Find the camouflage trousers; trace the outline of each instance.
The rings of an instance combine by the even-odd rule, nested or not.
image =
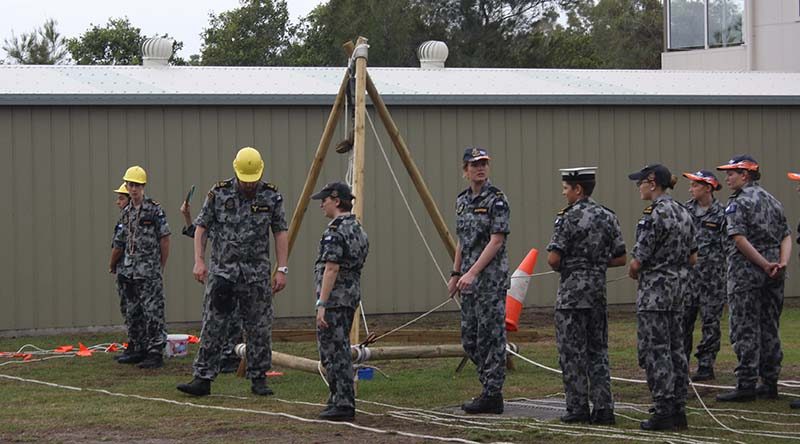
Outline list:
[[[697,350],[694,356],[698,359],[698,367],[714,368],[716,357],[720,349],[721,338],[720,321],[724,308],[724,304],[704,304],[702,305],[692,305],[684,307],[684,320],[683,324],[684,338],[684,350],[688,362],[690,359],[693,347],[693,337],[696,320],[699,314],[701,321],[701,339],[697,346]]]
[[[466,354],[476,366],[479,379],[483,387],[483,396],[493,396],[501,394],[505,378],[506,354],[505,303],[505,288],[491,293],[474,293],[462,294],[461,319],[461,336],[462,344]]]
[[[320,360],[325,369],[330,393],[327,404],[338,407],[355,408],[354,374],[349,336],[353,321],[355,310],[348,307],[326,308],[325,320],[328,324],[327,328],[317,328],[317,338]]]
[[[149,279],[132,279],[122,276],[118,276],[118,288],[121,300],[121,310],[125,316],[128,329],[129,345],[132,351],[159,353],[163,352],[166,344],[165,307],[165,301],[162,278],[158,277]]]
[[[608,352],[608,332],[607,311],[605,305],[590,309],[557,309],[554,313],[559,360],[566,396],[566,406],[568,411],[573,413],[588,412],[590,398],[595,410],[613,409],[613,400],[611,391]]]
[[[669,415],[685,406],[687,400],[688,382],[688,362],[684,351],[682,326],[683,316],[682,311],[637,311],[637,318],[638,360],[639,366],[645,370],[647,382],[651,393],[656,414],[661,415]]]
[[[232,330],[236,328],[234,324],[241,323],[247,338],[246,356],[247,362],[246,378],[251,379],[262,377],[271,367],[271,334],[273,317],[272,292],[268,279],[254,283],[247,283],[241,279],[235,283],[211,273],[206,284],[200,348],[193,364],[195,377],[213,380],[220,371],[224,348],[230,342]],[[234,318],[238,306],[238,319]]]
[[[784,281],[767,279],[765,287],[729,293],[730,321],[730,340],[739,363],[735,370],[738,386],[751,389],[756,383],[759,376],[765,381],[774,382],[779,378],[783,356],[779,334],[779,323],[783,305],[784,293]]]

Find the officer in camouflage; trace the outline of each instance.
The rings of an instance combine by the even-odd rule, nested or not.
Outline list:
[[[458,245],[455,253],[454,266],[448,285],[448,290],[452,296],[459,290],[462,297],[461,316],[461,332],[462,344],[467,355],[476,366],[483,389],[481,395],[461,406],[467,414],[486,413],[501,414],[504,409],[502,390],[505,378],[506,351],[505,298],[508,285],[508,261],[506,249],[507,236],[510,232],[509,223],[510,209],[504,193],[489,182],[489,154],[484,148],[466,148],[463,157],[463,172],[470,186],[459,194],[456,201]]]
[[[695,229],[698,252],[697,263],[690,269],[688,289],[685,294],[684,319],[684,349],[689,362],[692,350],[694,327],[699,312],[702,324],[702,336],[695,355],[698,361],[697,372],[690,378],[695,382],[706,381],[715,379],[714,368],[716,356],[720,348],[720,320],[726,299],[725,279],[724,226],[724,209],[712,192],[720,190],[721,186],[716,177],[711,171],[702,169],[694,173],[686,173],[682,175],[691,181],[689,191],[692,198],[685,203],[693,218]]]
[[[247,146],[239,151],[233,163],[236,177],[218,183],[211,189],[195,222],[196,230],[194,240],[195,254],[194,277],[206,285],[200,348],[194,363],[194,378],[189,384],[179,384],[178,390],[196,396],[209,395],[211,382],[220,371],[222,350],[226,342],[233,311],[238,306],[248,341],[246,349],[247,368],[246,377],[251,380],[251,393],[263,396],[273,394],[266,382],[266,373],[271,367],[271,333],[273,316],[272,297],[286,286],[288,239],[282,196],[274,185],[261,181],[264,163],[259,152]],[[276,244],[277,272],[270,286],[269,233],[271,228]],[[212,241],[210,269],[205,264],[205,238]]]
[[[119,223],[122,227],[114,236],[110,265],[110,270],[116,270],[121,291],[126,301],[125,313],[129,323],[129,347],[133,350],[126,356],[122,356],[116,361],[123,364],[138,363],[140,368],[152,369],[163,367],[163,352],[166,344],[165,303],[162,274],[169,254],[169,239],[170,231],[164,211],[157,202],[143,195],[147,179],[145,170],[138,166],[132,166],[127,170],[123,179],[131,200],[122,212]]]
[[[793,181],[798,182],[797,189],[798,193],[800,193],[800,172],[788,172],[787,175],[789,179]],[[800,399],[795,399],[790,403],[790,407],[794,409],[800,409]],[[800,221],[797,228],[797,243],[800,244]]]
[[[726,221],[726,233],[729,238],[727,256],[727,294],[730,311],[730,339],[738,360],[735,372],[737,383],[735,390],[717,395],[717,400],[723,402],[742,402],[751,401],[758,397],[774,399],[778,396],[777,384],[783,356],[779,334],[779,321],[783,306],[785,271],[791,255],[791,235],[782,204],[759,185],[760,174],[758,162],[748,154],[733,157],[727,164],[717,167],[727,173],[726,183],[733,192],[725,209]],[[756,386],[760,376],[762,383]]]
[[[130,324],[126,309],[128,302],[122,285],[119,279],[119,275],[117,275],[116,283],[118,295],[120,300],[120,310],[122,318],[126,327],[126,331],[130,331]],[[116,195],[115,204],[118,208],[121,214],[130,201],[130,196],[124,182],[114,192]],[[127,362],[128,356],[134,353],[129,336],[128,345],[121,355],[117,355],[113,359],[117,361],[123,356]],[[112,250],[113,248],[113,240],[124,227],[120,220],[115,226],[112,238]],[[115,268],[108,271],[115,275],[122,259],[120,257]]]
[[[230,317],[231,319],[228,324],[229,332],[224,336],[228,338],[223,348],[222,354],[223,356],[221,364],[220,373],[232,373],[237,371],[240,362],[240,358],[235,354],[235,346],[240,343],[244,342],[240,316],[237,305],[232,312]],[[182,234],[193,239],[196,231],[196,226],[191,219],[191,207],[188,201],[184,201],[179,209],[184,219],[185,224],[182,230]]]
[[[318,415],[321,419],[337,421],[349,421],[354,419],[355,407],[354,377],[349,336],[355,312],[361,300],[360,277],[369,249],[368,238],[357,218],[351,213],[353,196],[349,186],[339,181],[327,185],[311,199],[320,200],[320,207],[327,218],[332,219],[322,236],[315,265],[316,321],[320,361],[325,369],[330,392],[326,408]]]
[[[683,299],[690,266],[695,265],[697,252],[694,225],[689,211],[667,193],[678,181],[663,164],[647,165],[641,170],[629,175],[630,180],[636,181],[641,199],[651,201],[637,225],[636,240],[629,269],[629,277],[638,280],[637,302],[638,358],[640,367],[645,370],[648,384],[653,400],[653,416],[639,425],[644,430],[668,430],[673,428],[682,429],[687,427],[685,408],[688,388],[688,365],[683,343]]]
[[[608,352],[608,330],[606,288],[606,271],[608,267],[624,266],[627,262],[625,245],[618,220],[614,212],[602,206],[590,197],[595,187],[596,167],[561,169],[562,191],[569,205],[558,213],[552,238],[547,248],[549,266],[561,274],[555,309],[556,336],[566,396],[567,414],[561,417],[561,421],[567,423],[588,422],[601,425],[615,424],[613,399],[611,391]],[[589,403],[590,398],[594,408],[590,416]]]

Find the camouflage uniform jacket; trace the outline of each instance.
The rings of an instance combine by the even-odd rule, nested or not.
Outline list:
[[[606,271],[610,259],[622,256],[627,252],[618,220],[614,212],[600,205],[591,198],[585,198],[574,203],[560,211],[555,221],[554,232],[546,251],[556,251],[561,255],[560,270],[560,282],[556,302],[556,309],[586,309],[606,305]]]
[[[123,230],[124,226],[119,219],[115,226],[112,238],[111,247],[114,249],[115,245],[114,241],[119,233]],[[124,247],[120,246],[123,252],[119,259],[115,268],[115,272],[121,268],[124,261]]]
[[[269,229],[274,233],[288,230],[283,205],[283,199],[276,186],[260,181],[252,198],[238,191],[236,180],[232,178],[218,183],[209,191],[202,208],[195,221],[195,225],[204,227],[212,244],[211,259],[209,272],[236,283],[241,277],[247,284],[269,279],[271,268],[269,256]]]
[[[698,250],[697,263],[691,268],[690,277],[690,288],[686,294],[687,300],[687,305],[696,306],[700,304],[700,293],[703,288],[707,289],[714,288],[714,294],[704,295],[714,300],[719,299],[718,303],[723,303],[725,291],[724,284],[726,271],[725,266],[725,218],[724,209],[717,199],[713,199],[709,208],[703,209],[693,198],[684,203],[691,215],[695,226],[695,238]]]
[[[487,181],[476,195],[472,195],[471,188],[466,189],[458,195],[456,203],[457,221],[457,235],[461,248],[461,272],[466,273],[477,260],[489,242],[491,234],[501,233],[506,235],[502,245],[492,260],[477,277],[472,292],[491,292],[508,288],[508,261],[506,248],[507,236],[510,232],[509,220],[510,216],[510,208],[504,193]]]
[[[115,230],[113,246],[122,249],[124,255],[117,267],[118,275],[131,279],[147,279],[161,276],[161,261],[160,238],[170,235],[170,231],[165,214],[159,203],[146,196],[138,209],[131,203],[122,210],[118,225],[122,227]]]
[[[369,250],[369,243],[367,235],[354,215],[339,215],[329,223],[320,240],[319,251],[314,267],[316,295],[319,299],[324,270],[326,261],[339,264],[340,268],[335,282],[325,306],[326,308],[347,307],[355,309],[361,300],[360,276]]]
[[[768,262],[777,262],[780,257],[780,244],[783,239],[791,234],[782,204],[756,182],[746,185],[731,196],[725,209],[726,223],[726,234],[731,238],[735,235],[744,235],[752,245]],[[748,260],[735,246],[732,241],[727,243],[728,263],[728,293],[762,287],[769,277],[759,267]]]
[[[682,310],[683,301],[682,293],[684,282],[688,277],[690,255],[697,251],[694,225],[689,211],[681,204],[673,200],[671,196],[665,194],[660,196],[643,211],[643,215],[637,225],[635,245],[632,252],[632,257],[641,263],[637,296],[637,311],[659,311]]]

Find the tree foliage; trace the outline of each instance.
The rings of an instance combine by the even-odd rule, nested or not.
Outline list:
[[[105,26],[90,25],[89,29],[77,38],[67,39],[67,46],[75,63],[85,65],[139,65],[142,61],[141,47],[147,37],[142,35],[140,28],[132,25],[127,17],[121,18],[110,18]],[[176,65],[182,65],[187,64],[184,60],[173,55],[184,46],[183,42],[175,41],[173,45],[173,54],[169,62]],[[168,38],[168,33],[161,36]]]
[[[211,13],[209,27],[202,32],[201,63],[205,65],[246,66],[266,66],[281,64],[283,52],[288,48],[293,31],[290,25],[288,9],[285,0],[241,0],[241,7],[215,15]]]
[[[24,33],[18,36],[13,33],[10,39],[5,39],[3,48],[7,53],[9,58],[13,61],[20,64],[43,65],[51,65],[64,63],[68,60],[64,39],[56,29],[57,22],[52,19],[47,19],[42,27],[36,29],[29,33]]]

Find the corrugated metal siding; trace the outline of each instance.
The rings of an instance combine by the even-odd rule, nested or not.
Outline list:
[[[290,217],[330,109],[321,107],[0,107],[0,184],[6,192],[6,211],[0,212],[0,278],[2,282],[0,330],[118,324],[120,320],[113,280],[106,272],[112,228],[117,216],[113,194],[127,165],[140,164],[149,172],[147,194],[162,202],[173,231],[172,250],[166,274],[167,321],[200,320],[203,288],[191,278],[192,254],[190,240],[180,235],[182,220],[177,208],[191,183],[199,190],[193,201],[193,214],[198,211],[206,190],[218,180],[232,176],[232,159],[240,146],[252,145],[260,149],[266,160],[266,178],[281,187]],[[762,163],[765,187],[785,204],[792,229],[800,215],[800,201],[785,177],[786,170],[800,166],[800,109],[787,107],[394,107],[392,113],[446,219],[453,227],[455,195],[464,187],[459,160],[464,145],[488,146],[493,157],[492,180],[507,193],[513,210],[509,260],[515,267],[530,247],[544,249],[552,231],[553,215],[564,205],[557,168],[598,164],[600,177],[594,197],[618,213],[629,248],[640,211],[645,206],[626,175],[648,162],[662,161],[676,173],[717,166],[736,153],[750,152]],[[364,224],[371,238],[371,254],[363,277],[366,313],[423,312],[446,298],[442,282],[406,211],[368,126]],[[276,297],[276,316],[309,316],[313,302],[312,267],[319,235],[326,222],[312,202],[290,262],[289,288]],[[400,182],[446,274],[451,264],[380,122],[372,115]],[[529,289],[528,304],[552,305],[556,289],[556,275],[537,277]],[[347,158],[331,151],[319,183],[344,177]],[[632,281],[609,283],[610,303],[633,302],[636,293]],[[786,296],[800,296],[800,283],[789,280]],[[688,183],[682,179],[673,195],[686,199]],[[624,268],[609,270],[609,279],[624,275]],[[543,255],[536,271],[547,271]],[[718,194],[724,202],[726,190]]]

